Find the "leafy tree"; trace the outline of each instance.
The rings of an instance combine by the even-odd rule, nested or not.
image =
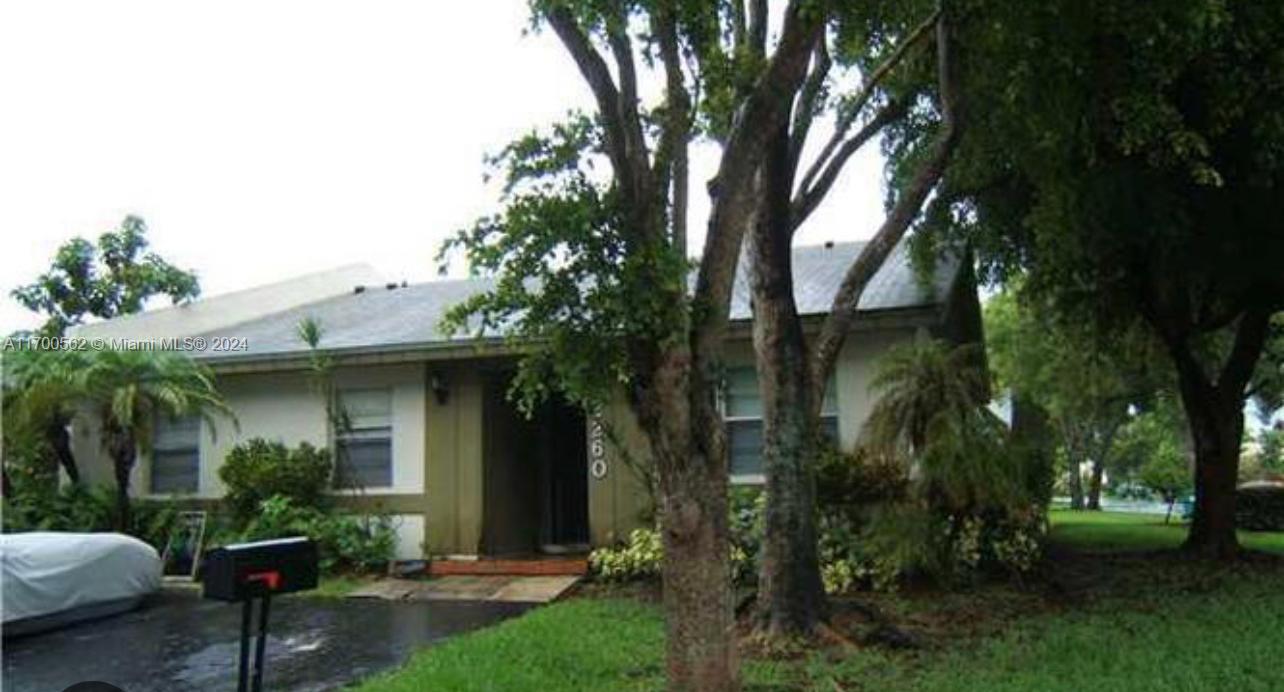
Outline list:
[[[1126,474],[1168,503],[1167,522],[1175,502],[1192,490],[1191,457],[1189,447],[1185,440],[1186,432],[1179,405],[1167,395],[1158,399],[1152,408],[1133,417],[1121,430],[1116,467],[1121,474]]]
[[[590,409],[622,387],[649,442],[656,470],[663,539],[668,674],[671,688],[713,690],[736,688],[729,557],[726,441],[717,402],[731,290],[742,241],[755,208],[754,183],[770,135],[784,123],[826,26],[823,4],[794,0],[784,6],[775,41],[768,42],[768,6],[764,2],[715,4],[669,0],[634,3],[536,1],[531,4],[535,28],[552,30],[567,50],[595,101],[594,113],[574,115],[547,134],[535,133],[512,144],[492,162],[506,174],[505,209],[466,231],[443,249],[463,248],[473,269],[496,276],[495,288],[458,306],[448,320],[453,326],[504,332],[530,346],[517,371],[515,396],[528,406],[556,391]],[[712,205],[703,250],[691,292],[687,280],[688,145],[696,134],[707,134],[722,150],[716,177],[709,185]],[[644,100],[639,71],[647,69],[664,88],[661,101]],[[604,162],[611,172],[607,181],[593,167]]]
[[[195,273],[178,269],[154,253],[147,252],[146,225],[140,217],[127,216],[117,231],[101,234],[97,246],[82,238],[75,238],[62,245],[56,253],[50,270],[42,274],[32,283],[13,290],[11,294],[22,305],[47,317],[38,334],[44,336],[62,336],[68,327],[82,323],[86,317],[110,318],[141,311],[150,297],[168,295],[174,303],[195,298],[199,295],[199,285]]]
[[[80,323],[87,317],[109,318],[141,311],[150,297],[167,294],[175,303],[199,296],[199,285],[193,273],[178,269],[147,249],[146,226],[141,218],[128,216],[118,230],[101,235],[96,246],[82,238],[75,238],[59,247],[50,269],[30,284],[14,289],[11,294],[22,305],[47,317],[37,336],[62,337],[67,328]],[[25,368],[15,390],[22,393],[26,426],[11,433],[24,431],[45,438],[31,443],[34,447],[53,455],[73,484],[80,481],[67,430],[74,412],[64,406],[67,376],[79,366],[77,353],[58,357],[44,357],[14,363],[20,368]]]
[[[877,7],[833,6],[834,28],[817,45],[805,83],[792,103],[793,117],[769,135],[768,154],[762,161],[756,183],[758,203],[749,237],[748,268],[754,308],[753,335],[763,407],[763,460],[766,496],[759,596],[761,620],[768,634],[810,634],[824,614],[824,598],[816,545],[814,461],[819,457],[820,409],[837,357],[852,326],[863,290],[915,219],[939,179],[957,139],[950,40],[952,18],[932,3],[909,2]],[[791,254],[792,237],[825,199],[849,158],[891,124],[912,117],[931,123],[912,145],[921,159],[909,180],[899,181],[887,220],[847,271],[813,347],[807,345],[794,300]],[[836,127],[814,160],[804,167],[803,154],[816,119],[831,113]],[[863,77],[855,89],[843,90],[837,75],[854,70]]]
[[[1068,482],[1072,509],[1099,509],[1104,471],[1109,466],[1117,434],[1128,419],[1130,407],[1150,398],[1167,383],[1169,372],[1155,365],[1163,359],[1150,335],[1141,328],[1118,329],[1108,332],[1092,322],[1071,322],[1060,317],[1037,296],[1023,296],[1018,284],[992,297],[985,306],[985,322],[989,343],[990,361],[1001,385],[1026,396],[1047,411],[1069,464]],[[1089,490],[1085,494],[1079,469],[1089,464],[1091,469]]]
[[[1042,295],[1070,319],[1099,319],[1110,326],[1142,320],[1161,343],[1173,367],[1195,448],[1195,514],[1185,547],[1194,554],[1225,559],[1238,553],[1234,522],[1235,488],[1245,401],[1269,335],[1272,315],[1284,306],[1284,234],[1279,230],[1284,166],[1284,56],[1278,37],[1284,29],[1284,7],[1276,2],[1183,2],[974,0],[968,9],[1002,20],[978,24],[970,35],[962,89],[975,108],[948,176],[948,195],[956,202],[934,227],[973,243],[992,279],[1025,274],[1031,291]]]
[[[57,468],[61,467],[73,484],[79,483],[80,476],[72,451],[68,427],[72,414],[71,406],[79,392],[77,378],[86,365],[87,357],[84,351],[72,350],[43,352],[25,349],[4,351],[4,441],[6,466],[21,458],[25,464],[43,467],[35,470],[39,475],[48,475],[56,485]],[[46,459],[52,460],[53,464],[44,463]]]
[[[157,416],[198,415],[214,428],[216,413],[232,417],[231,410],[215,387],[213,376],[206,367],[181,354],[166,352],[100,350],[87,352],[85,366],[76,375],[74,381],[77,398],[90,406],[101,419],[103,446],[112,460],[117,489],[118,520],[122,528],[130,525],[130,477],[139,452],[150,453],[153,425]]]
[[[1261,429],[1258,434],[1259,458],[1262,469],[1276,473],[1284,473],[1284,427],[1274,426]]]

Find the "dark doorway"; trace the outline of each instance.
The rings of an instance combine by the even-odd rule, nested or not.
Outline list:
[[[561,401],[547,403],[537,412],[534,422],[539,439],[542,505],[541,547],[548,552],[571,552],[588,549],[588,484],[586,420],[582,411]]]
[[[579,552],[589,548],[586,418],[581,410],[560,400],[549,401],[537,408],[528,419],[506,397],[511,373],[497,373],[487,379],[483,411],[484,467],[483,553],[491,556]]]

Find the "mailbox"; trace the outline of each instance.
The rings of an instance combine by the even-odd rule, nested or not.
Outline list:
[[[229,545],[210,552],[204,561],[204,598],[235,602],[317,588],[318,579],[318,559],[316,544],[303,536],[257,542]]]

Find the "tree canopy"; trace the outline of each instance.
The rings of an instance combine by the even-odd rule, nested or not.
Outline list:
[[[1234,554],[1233,497],[1244,401],[1269,334],[1271,315],[1284,307],[1284,233],[1279,232],[1284,210],[1284,50],[1277,39],[1284,27],[1284,7],[1275,2],[1182,2],[973,0],[967,7],[995,20],[975,23],[967,37],[963,88],[975,110],[948,176],[947,202],[919,237],[925,247],[946,236],[973,244],[988,279],[1004,280],[1019,275],[1063,315],[1117,326],[1143,319],[1171,359],[1196,444],[1197,506],[1189,547],[1207,555]]]
[[[193,272],[179,269],[148,249],[145,222],[139,217],[127,216],[117,231],[101,234],[96,245],[83,238],[77,237],[63,244],[56,253],[50,269],[31,283],[14,289],[11,294],[22,305],[47,317],[39,332],[43,336],[62,336],[68,327],[79,324],[87,317],[109,318],[141,311],[149,297],[167,295],[175,303],[196,298],[200,292],[198,280]]]

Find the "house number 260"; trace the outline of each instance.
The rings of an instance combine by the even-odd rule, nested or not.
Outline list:
[[[596,479],[601,479],[606,476],[608,468],[605,451],[605,433],[600,420],[594,419],[590,422],[589,439],[589,468],[591,476]]]

